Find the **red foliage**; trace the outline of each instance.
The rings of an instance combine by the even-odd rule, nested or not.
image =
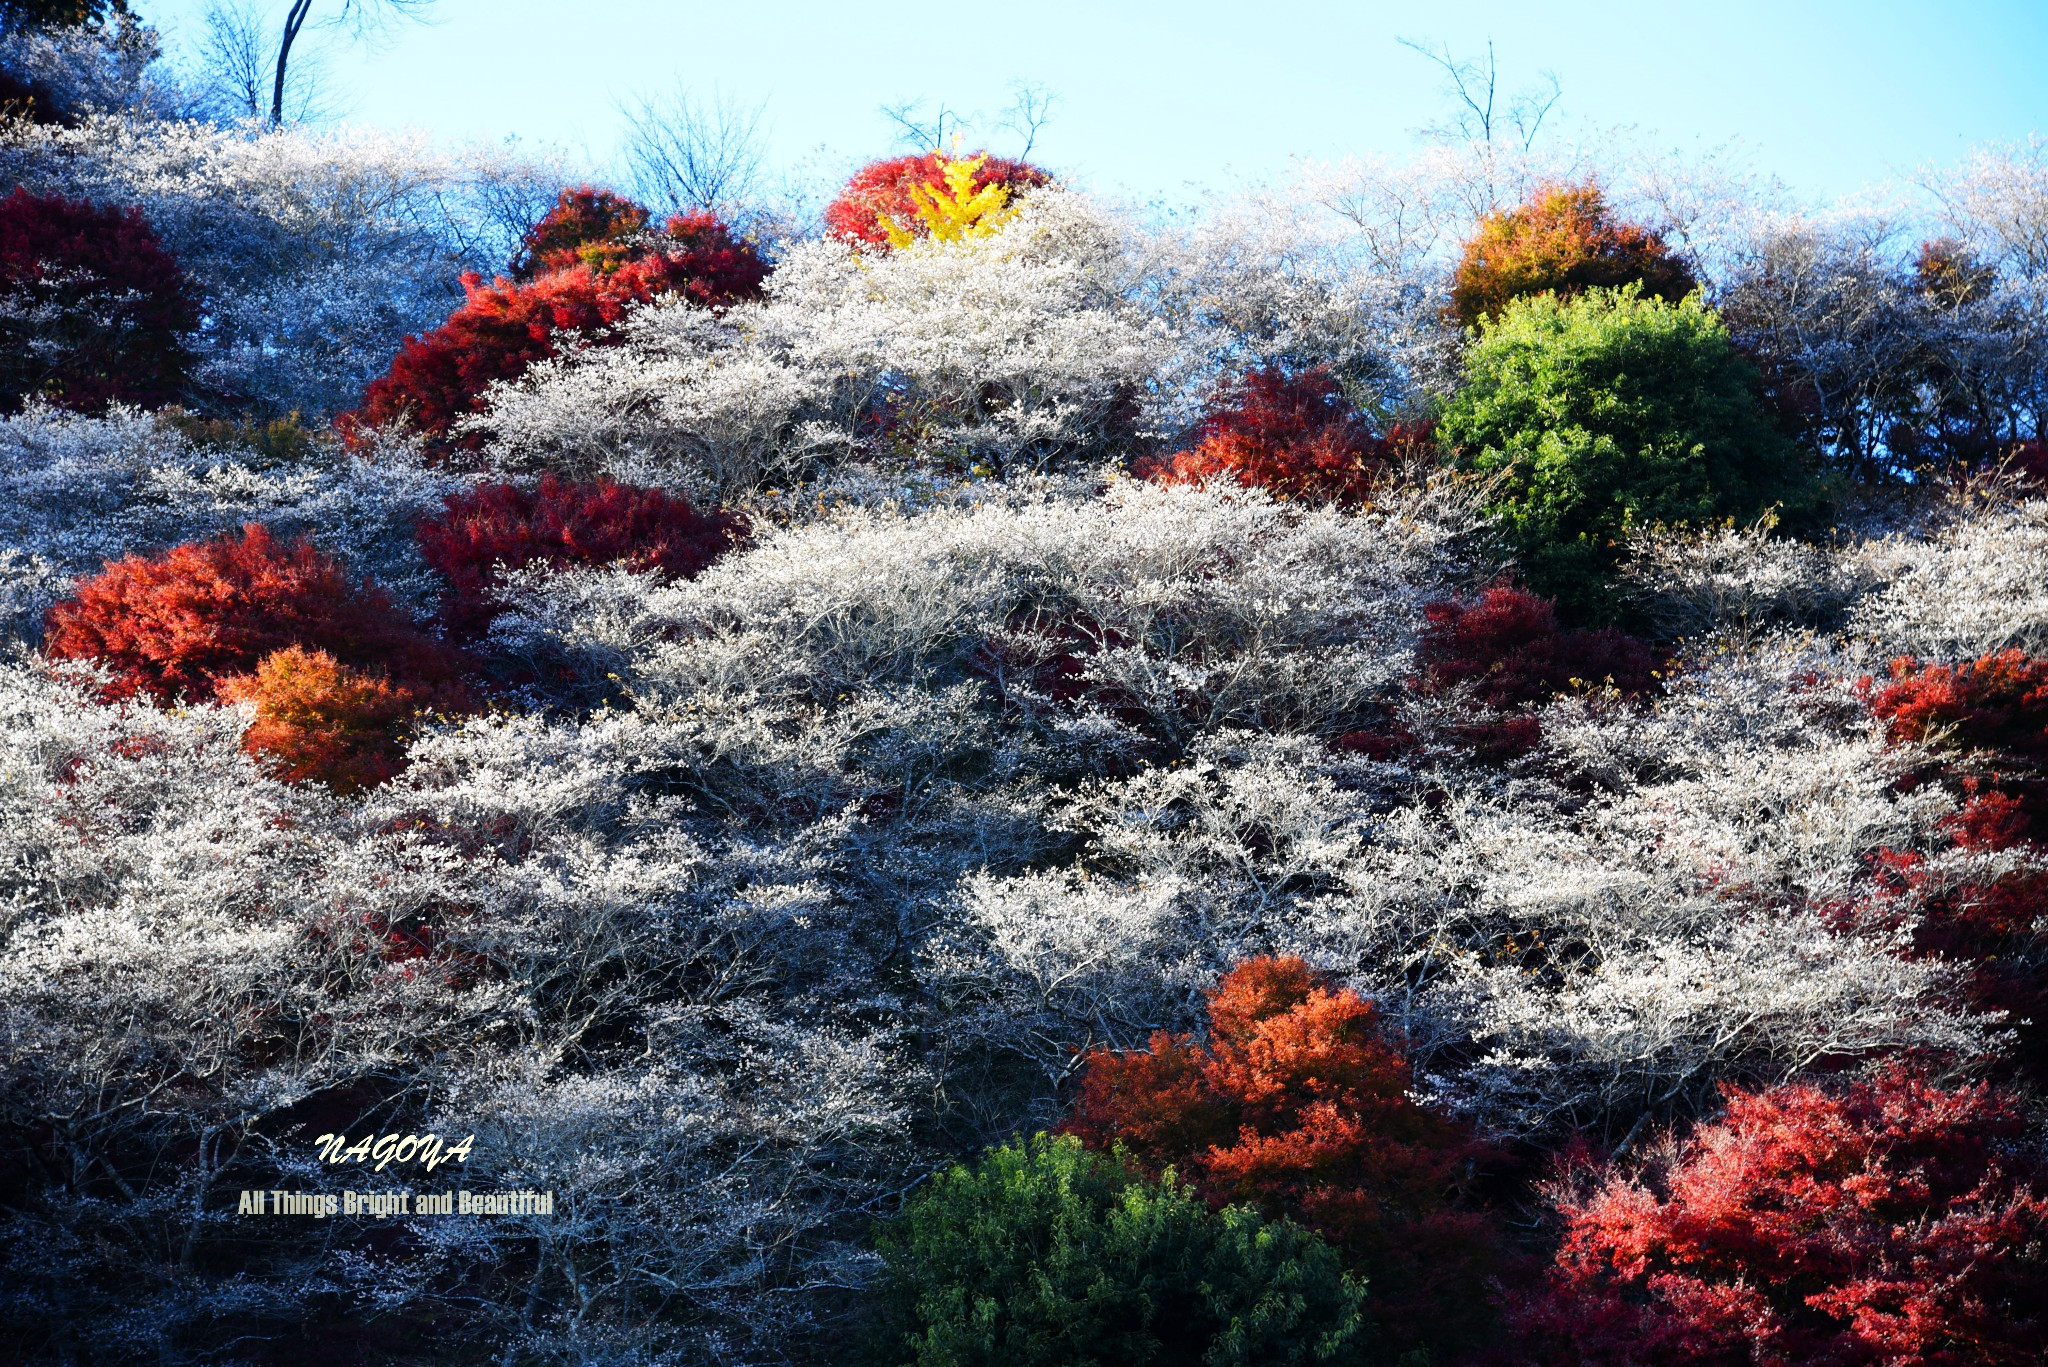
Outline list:
[[[887,246],[888,237],[882,221],[885,216],[906,228],[921,223],[911,191],[917,185],[943,190],[942,156],[935,152],[874,161],[857,172],[825,212],[826,228],[832,235],[866,246]],[[1014,192],[1050,183],[1047,173],[1024,162],[988,156],[975,175],[973,187],[978,190],[999,182]],[[944,160],[968,160],[977,153]]]
[[[454,628],[480,631],[496,610],[490,587],[498,563],[517,568],[540,560],[554,566],[620,564],[635,570],[659,570],[668,576],[688,578],[700,572],[745,534],[744,521],[726,513],[700,514],[685,500],[661,490],[609,483],[565,483],[548,474],[533,489],[495,483],[447,497],[444,515],[421,524],[417,533],[424,557],[450,584],[442,615]]]
[[[107,695],[118,699],[146,691],[161,700],[213,698],[220,678],[253,671],[267,656],[294,644],[326,651],[342,663],[405,680],[437,685],[455,678],[458,657],[412,625],[379,587],[353,581],[340,566],[304,542],[280,547],[262,526],[250,523],[242,534],[174,548],[154,558],[130,556],[80,584],[75,597],[50,608],[44,648],[53,659],[97,659],[117,671]]]
[[[92,410],[113,402],[157,407],[175,398],[184,386],[191,359],[184,342],[198,317],[184,274],[139,212],[32,194],[20,187],[0,203],[0,355],[0,408],[13,408],[34,394],[71,409]]]
[[[752,248],[712,215],[696,214],[672,218],[663,247],[620,261],[578,262],[523,283],[501,278],[487,287],[476,274],[463,276],[466,300],[443,325],[422,337],[407,337],[388,372],[368,385],[361,408],[340,420],[344,433],[403,421],[427,437],[429,450],[440,456],[479,448],[480,437],[451,431],[460,419],[480,410],[482,394],[492,382],[514,380],[535,362],[554,356],[565,343],[604,343],[603,330],[622,320],[630,307],[672,292],[711,308],[759,297],[768,266]]]
[[[1989,765],[1989,784],[2018,798],[2026,813],[2035,839],[2048,836],[2048,661],[2012,648],[1959,666],[1922,665],[1904,658],[1891,662],[1889,684],[1871,690],[1870,704],[1875,715],[1885,721],[1892,739],[1947,745],[1974,754],[1971,764]]]
[[[1198,484],[1229,475],[1245,486],[1264,489],[1275,498],[1357,505],[1366,501],[1398,452],[1428,445],[1430,430],[1397,426],[1385,439],[1375,435],[1361,415],[1350,405],[1325,367],[1319,366],[1292,377],[1274,367],[1254,371],[1218,393],[1197,429],[1195,447],[1159,461],[1141,462],[1137,473],[1165,484]]]
[[[404,768],[405,726],[423,711],[468,711],[469,698],[458,686],[400,683],[345,665],[326,652],[292,645],[266,656],[253,673],[220,679],[216,689],[222,700],[252,704],[257,715],[243,737],[245,751],[268,758],[280,778],[290,782],[318,782],[343,795],[384,782]]]
[[[2017,1103],[1983,1085],[1945,1091],[1901,1065],[1872,1081],[1832,1092],[1801,1082],[1757,1094],[1729,1091],[1726,1116],[1700,1129],[1668,1162],[1636,1179],[1611,1176],[1589,1196],[1563,1203],[1566,1232],[1551,1275],[1550,1296],[1522,1308],[1524,1347],[1544,1362],[1687,1367],[2017,1367],[2038,1362],[2048,1335],[2048,1166],[2025,1148],[2027,1127]]]
[[[708,211],[671,216],[663,229],[667,244],[659,256],[668,275],[667,289],[683,293],[694,302],[707,307],[720,307],[761,298],[769,267],[751,243],[734,235],[729,226]]]
[[[1616,219],[1596,184],[1542,187],[1523,205],[1487,217],[1467,245],[1454,275],[1449,314],[1462,326],[1474,326],[1482,315],[1498,315],[1510,299],[1550,291],[1567,298],[1588,289],[1640,282],[1646,294],[1677,302],[1698,286],[1688,268],[1670,254],[1660,235],[1644,227]]]
[[[1419,652],[1428,685],[1441,689],[1471,684],[1486,705],[1506,709],[1538,702],[1577,686],[1611,686],[1628,695],[1643,695],[1656,687],[1657,657],[1645,643],[1616,629],[1562,631],[1557,621],[1553,601],[1507,583],[1496,583],[1474,600],[1449,599],[1427,605]]]
[[[555,205],[526,233],[512,267],[513,279],[524,281],[540,275],[585,264],[601,271],[615,268],[639,253],[634,242],[645,230],[650,213],[643,206],[611,192],[587,186],[562,190]]]
[[[1372,1278],[1372,1305],[1389,1340],[1403,1347],[1450,1341],[1471,1327],[1496,1244],[1484,1218],[1458,1208],[1458,1194],[1477,1149],[1467,1133],[1411,1100],[1409,1065],[1383,1036],[1376,1008],[1350,991],[1330,987],[1299,958],[1257,958],[1226,974],[1209,1000],[1209,1040],[1158,1033],[1145,1053],[1087,1055],[1069,1131],[1096,1147],[1120,1143],[1154,1170],[1169,1165],[1216,1203],[1247,1202],[1322,1231]]]

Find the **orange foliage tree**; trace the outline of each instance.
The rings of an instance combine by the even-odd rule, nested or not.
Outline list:
[[[1280,498],[1355,506],[1365,501],[1399,451],[1428,444],[1427,430],[1397,427],[1385,438],[1379,437],[1343,394],[1324,366],[1290,376],[1278,368],[1261,368],[1222,388],[1210,402],[1190,450],[1138,465],[1137,473],[1165,484],[1200,484],[1226,476]]]
[[[176,547],[156,557],[129,556],[79,585],[73,598],[52,606],[46,618],[45,653],[57,659],[96,659],[114,670],[108,696],[213,699],[219,679],[252,671],[269,655],[294,644],[319,649],[351,667],[436,685],[455,678],[460,657],[413,625],[380,587],[354,581],[342,567],[306,542],[280,546],[260,524],[249,524],[240,535]]]
[[[1610,1175],[1589,1194],[1561,1203],[1566,1229],[1546,1293],[1529,1299],[1515,1317],[1528,1358],[1573,1367],[2014,1367],[2037,1363],[2048,1336],[2048,1176],[2018,1103],[1982,1084],[1947,1091],[1901,1065],[1873,1080],[1834,1091],[1802,1082],[1760,1093],[1728,1092],[1727,1113],[1632,1176]]]
[[[825,223],[830,234],[863,246],[885,247],[890,244],[889,224],[923,236],[918,191],[928,195],[947,191],[946,166],[981,158],[971,177],[975,192],[997,184],[1014,192],[1048,184],[1049,174],[1027,163],[978,153],[968,157],[949,158],[937,151],[875,161],[862,168],[825,210]]]
[[[1305,961],[1290,957],[1247,960],[1224,977],[1210,997],[1208,1039],[1158,1032],[1145,1052],[1122,1054],[1096,1050],[1084,1060],[1078,1100],[1064,1128],[1094,1147],[1120,1146],[1155,1170],[1170,1166],[1215,1204],[1250,1203],[1272,1216],[1289,1216],[1322,1233],[1370,1278],[1368,1310],[1390,1342],[1405,1348],[1450,1345],[1477,1327],[1497,1240],[1489,1220],[1463,1205],[1462,1193],[1479,1150],[1464,1129],[1412,1100],[1410,1066],[1384,1035],[1376,1008],[1352,992],[1329,985]]]
[[[1449,314],[1462,326],[1473,327],[1483,315],[1497,316],[1511,298],[1550,291],[1566,299],[1592,288],[1613,288],[1639,281],[1645,293],[1676,303],[1697,288],[1697,281],[1654,230],[1616,218],[1596,184],[1550,185],[1539,189],[1526,204],[1488,216],[1465,247],[1453,278]]]
[[[292,645],[266,656],[253,673],[220,679],[216,691],[223,700],[251,705],[255,717],[243,737],[244,750],[267,759],[279,777],[290,782],[320,782],[343,796],[386,781],[404,768],[406,729],[417,716],[426,711],[456,712],[470,710],[470,699],[458,685],[399,682],[344,664],[327,652]]]

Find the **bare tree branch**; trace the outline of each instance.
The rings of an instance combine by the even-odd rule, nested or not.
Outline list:
[[[731,95],[715,90],[709,100],[700,100],[680,82],[665,92],[638,95],[630,106],[620,107],[628,122],[622,149],[637,194],[670,212],[708,210],[731,220],[758,191],[764,156],[761,126],[766,104],[744,105]]]
[[[924,151],[943,150],[947,124],[950,119],[957,137],[964,125],[961,117],[942,102],[935,115],[928,123],[921,115],[925,101],[921,98],[881,106],[879,111],[899,128],[899,142]]]
[[[1017,155],[1019,160],[1028,160],[1035,145],[1038,135],[1051,119],[1051,110],[1058,97],[1043,85],[1019,82],[1012,85],[1013,102],[997,126],[1011,130],[1024,139],[1022,148]]]
[[[1479,144],[1492,145],[1501,129],[1498,122],[1500,93],[1497,55],[1492,40],[1488,39],[1484,60],[1456,58],[1447,42],[1430,45],[1407,37],[1396,41],[1425,58],[1444,72],[1448,90],[1460,107],[1449,124],[1434,125],[1424,131],[1429,135]],[[1509,100],[1505,112],[1525,152],[1531,149],[1543,123],[1562,97],[1561,82],[1553,71],[1539,73],[1549,89],[1522,90]]]
[[[963,115],[941,101],[934,114],[928,117],[923,113],[927,103],[922,97],[881,106],[879,111],[899,129],[899,143],[924,151],[941,151],[947,144],[949,124],[952,137],[957,141],[979,128],[1010,131],[1024,140],[1017,159],[1028,158],[1042,129],[1051,121],[1051,111],[1058,97],[1045,86],[1034,83],[1018,82],[1011,85],[1012,101],[993,117],[979,110],[970,115]]]
[[[341,0],[339,8],[324,24],[345,29],[356,42],[375,43],[386,34],[391,23],[400,17],[423,21],[423,13],[434,0]],[[293,47],[311,15],[314,0],[292,0],[282,27],[275,66],[270,119],[273,128],[282,123],[289,60]]]

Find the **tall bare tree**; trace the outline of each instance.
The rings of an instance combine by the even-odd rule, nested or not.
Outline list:
[[[1544,121],[1562,97],[1561,85],[1554,71],[1540,72],[1547,89],[1527,89],[1509,98],[1504,107],[1499,105],[1498,70],[1494,44],[1489,38],[1484,60],[1455,57],[1447,43],[1429,44],[1403,37],[1397,41],[1431,61],[1445,73],[1449,90],[1458,103],[1451,122],[1431,127],[1429,133],[1473,143],[1494,144],[1511,126],[1524,152],[1530,151]]]
[[[347,30],[358,42],[380,36],[394,19],[401,17],[418,19],[434,0],[340,0],[338,7],[323,23]],[[275,63],[269,121],[273,127],[282,124],[286,94],[288,66],[293,47],[312,14],[315,0],[292,0],[283,24]]]
[[[977,128],[1008,131],[1023,139],[1021,150],[1016,154],[1019,160],[1028,158],[1042,129],[1051,121],[1051,111],[1058,98],[1051,90],[1040,84],[1019,82],[1011,84],[1011,102],[992,116],[981,111],[964,115],[940,101],[934,114],[926,115],[927,102],[921,98],[882,105],[880,112],[899,129],[899,143],[925,151],[939,151],[945,148],[949,128],[956,139]]]
[[[708,99],[701,99],[680,82],[664,91],[640,95],[621,109],[628,122],[622,150],[637,193],[670,211],[710,210],[732,219],[759,190],[764,156],[762,122],[766,104],[746,105],[729,93],[715,90]]]

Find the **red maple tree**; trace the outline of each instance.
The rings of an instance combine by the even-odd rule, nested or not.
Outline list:
[[[564,189],[548,212],[527,231],[510,269],[514,279],[521,281],[581,264],[600,270],[614,269],[645,249],[636,242],[646,230],[650,211],[631,200],[607,190],[586,186]]]
[[[474,707],[467,693],[455,684],[428,685],[415,681],[397,681],[341,663],[330,653],[294,645],[266,655],[253,673],[221,678],[216,687],[221,700],[250,704],[255,717],[243,736],[243,749],[268,761],[277,776],[289,782],[319,782],[342,796],[382,783],[400,772],[406,763],[405,743],[408,726],[424,711],[463,712]]]
[[[1933,745],[1955,753],[1949,767],[1956,777],[1972,781],[1978,790],[2003,792],[2014,799],[2027,819],[2028,833],[2035,840],[2048,839],[2048,661],[2012,648],[1954,666],[1923,664],[1905,657],[1891,662],[1888,683],[1864,683],[1873,713],[1886,723],[1890,738]]]
[[[564,483],[550,473],[529,489],[499,482],[447,497],[444,515],[420,524],[418,538],[424,558],[449,584],[442,617],[456,630],[480,631],[497,609],[491,590],[497,566],[519,567],[539,561],[555,566],[619,564],[634,570],[657,570],[670,577],[687,578],[700,572],[745,535],[745,521],[729,513],[698,513],[687,500],[661,490],[607,482]]]
[[[1449,315],[1462,326],[1474,326],[1483,315],[1497,316],[1510,298],[1549,291],[1566,298],[1592,288],[1640,283],[1646,294],[1676,302],[1697,288],[1697,281],[1656,232],[1615,217],[1597,184],[1541,186],[1525,204],[1487,216],[1465,247],[1453,277]]]
[[[1469,684],[1486,705],[1506,709],[1539,702],[1575,687],[1612,687],[1627,695],[1644,695],[1656,686],[1659,661],[1648,644],[1615,628],[1564,631],[1557,621],[1554,601],[1509,583],[1494,583],[1473,599],[1449,598],[1425,605],[1418,654],[1427,686],[1440,690]]]
[[[999,183],[1015,191],[1049,184],[1049,174],[1027,163],[975,153],[947,159],[936,152],[878,160],[861,168],[824,211],[828,233],[863,246],[882,247],[889,244],[884,218],[913,230],[920,221],[912,191],[917,185],[936,190],[945,187],[943,168],[946,162],[985,157],[972,179],[976,191]]]
[[[2017,1101],[1983,1084],[1946,1090],[1906,1065],[1894,1065],[1875,1079],[1835,1090],[1798,1082],[1759,1093],[1729,1090],[1726,1113],[1638,1175],[1610,1174],[1589,1193],[1563,1201],[1564,1235],[1545,1293],[1526,1298],[1515,1317],[1525,1355],[1533,1361],[1589,1367],[2011,1367],[2038,1363],[2048,1336],[2048,1176]]]
[[[1465,1206],[1461,1196],[1479,1149],[1466,1131],[1412,1099],[1410,1066],[1386,1035],[1375,1007],[1349,990],[1333,987],[1303,961],[1292,957],[1248,959],[1225,976],[1210,997],[1208,1039],[1158,1032],[1143,1053],[1092,1052],[1084,1061],[1078,1098],[1064,1129],[1096,1147],[1120,1145],[1154,1170],[1169,1166],[1215,1203],[1246,1202],[1320,1230],[1371,1278],[1373,1313],[1387,1339],[1403,1348],[1453,1343],[1477,1326],[1497,1243],[1490,1221]]]
[[[445,458],[481,447],[480,435],[454,431],[461,419],[481,410],[483,394],[493,382],[515,380],[532,365],[572,345],[606,343],[605,331],[624,319],[629,309],[664,294],[676,294],[705,307],[721,307],[759,297],[769,268],[755,249],[711,214],[689,214],[670,219],[664,238],[630,247],[609,239],[602,248],[553,246],[542,252],[550,260],[577,259],[526,281],[501,278],[486,286],[474,272],[462,278],[467,300],[441,326],[421,337],[406,337],[388,372],[370,383],[359,408],[338,420],[344,435],[393,424],[405,424],[426,437],[429,453]],[[556,235],[565,241],[582,229],[571,223]]]
[[[1162,459],[1140,462],[1136,473],[1164,484],[1200,484],[1228,475],[1242,485],[1263,489],[1275,498],[1358,506],[1384,478],[1397,455],[1427,446],[1432,436],[1427,427],[1396,426],[1386,437],[1379,437],[1346,398],[1326,367],[1318,366],[1293,375],[1275,366],[1258,369],[1221,388],[1211,401],[1189,449]]]
[[[0,373],[0,410],[13,409],[34,395],[74,410],[98,409],[113,401],[152,408],[169,402],[184,391],[192,359],[185,340],[199,320],[184,273],[139,211],[33,194],[19,186],[0,203]]]
[[[268,656],[291,645],[325,650],[340,663],[401,680],[440,685],[456,678],[461,660],[454,652],[419,630],[376,585],[357,581],[306,541],[280,546],[263,526],[251,523],[240,534],[176,547],[155,557],[129,556],[79,584],[73,598],[54,605],[47,614],[44,650],[55,659],[95,659],[115,670],[107,695],[118,699],[144,692],[166,702],[181,696],[200,701],[213,699],[219,679],[253,671]]]

